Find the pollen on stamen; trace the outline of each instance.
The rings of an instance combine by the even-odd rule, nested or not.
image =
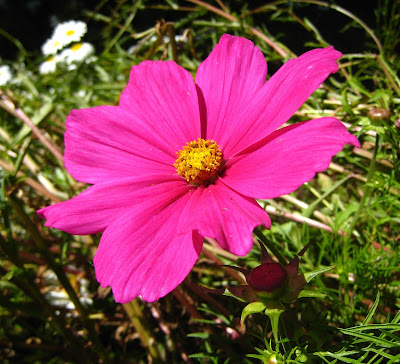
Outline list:
[[[178,174],[186,179],[186,181],[195,186],[208,185],[214,182],[218,177],[222,161],[222,153],[218,145],[215,141],[198,138],[197,140],[189,142],[179,151],[177,153],[178,157],[174,164]]]

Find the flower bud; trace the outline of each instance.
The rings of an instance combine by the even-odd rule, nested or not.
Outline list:
[[[379,120],[385,120],[389,118],[390,116],[390,111],[386,109],[382,108],[377,108],[373,107],[368,113],[368,117],[372,120],[376,121]]]
[[[275,296],[280,293],[282,289],[286,286],[287,278],[288,274],[282,265],[278,263],[271,263],[267,262],[269,263],[264,263],[257,267],[252,270],[247,280],[248,284],[259,294],[271,297]]]

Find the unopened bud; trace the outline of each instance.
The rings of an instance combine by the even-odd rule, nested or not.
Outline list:
[[[372,120],[385,120],[389,118],[390,116],[390,111],[386,109],[382,108],[376,108],[374,107],[369,111],[367,116]]]
[[[275,292],[279,293],[286,283],[287,277],[287,273],[281,264],[277,263],[264,263],[259,266],[253,269],[248,279],[248,284],[258,293],[265,293],[269,296]]]

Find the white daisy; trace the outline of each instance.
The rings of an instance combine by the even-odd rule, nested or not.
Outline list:
[[[4,65],[0,66],[0,86],[2,86],[8,83],[12,78],[11,68],[7,65]]]
[[[83,42],[84,43],[77,43],[66,49],[61,52],[60,57],[63,60],[68,64],[70,64],[74,62],[80,62],[88,59],[95,51],[94,47],[92,44]]]
[[[45,74],[54,73],[56,69],[56,66],[59,60],[60,59],[56,56],[52,56],[45,61],[41,63],[39,67],[39,71],[41,74]]]
[[[84,35],[87,31],[87,26],[85,22],[72,20],[59,24],[54,31],[52,38],[57,41],[58,41],[62,44],[61,48],[73,42],[79,42]]]
[[[41,48],[43,55],[47,56],[55,54],[61,49],[62,49],[64,45],[63,44],[60,40],[55,38],[56,37],[49,38],[42,46]]]

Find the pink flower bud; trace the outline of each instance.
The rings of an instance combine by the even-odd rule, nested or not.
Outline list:
[[[280,263],[264,263],[259,266],[253,269],[252,270],[248,278],[248,283],[255,291],[260,292],[272,293],[277,291],[284,287],[286,283],[287,277],[287,273]]]

